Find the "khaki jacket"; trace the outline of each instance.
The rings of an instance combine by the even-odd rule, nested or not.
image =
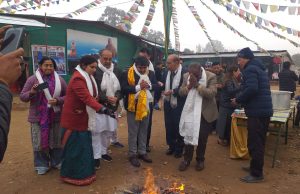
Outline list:
[[[205,87],[201,85],[198,86],[197,89],[199,93],[203,98],[202,109],[202,116],[204,116],[205,120],[210,123],[214,121],[218,118],[218,112],[215,97],[217,93],[216,83],[217,83],[216,75],[210,72],[206,71],[205,72],[207,76],[207,87]],[[187,87],[187,81],[189,74],[187,73],[184,75],[184,79],[179,91],[179,95],[183,96],[187,96],[189,91]]]

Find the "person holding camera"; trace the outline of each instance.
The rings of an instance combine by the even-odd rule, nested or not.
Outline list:
[[[21,74],[21,68],[20,64],[22,61],[22,57],[24,54],[24,49],[20,48],[12,52],[5,54],[0,54],[0,162],[2,162],[7,146],[8,140],[8,136],[10,124],[11,111],[13,98],[8,86],[13,83],[18,79]],[[11,28],[10,24],[0,28],[0,45],[2,45],[2,39],[7,29]]]
[[[25,102],[30,102],[30,106],[28,120],[31,125],[31,136],[34,155],[34,166],[37,174],[42,175],[46,173],[51,167],[59,169],[61,164],[61,157],[62,151],[61,146],[60,123],[62,104],[63,106],[67,85],[63,78],[58,75],[55,71],[56,62],[52,58],[44,57],[39,62],[39,66],[35,74],[28,78],[20,95],[20,99]]]
[[[107,114],[114,118],[114,113],[112,110],[108,109],[98,102],[98,89],[97,84],[93,76],[96,70],[98,63],[96,59],[93,56],[87,55],[80,58],[80,64],[76,67],[68,86],[61,118],[62,136],[62,143],[63,149],[61,172],[60,171],[61,180],[67,183],[75,185],[87,185],[96,180],[95,163],[93,155],[92,138],[91,131],[96,130],[96,121],[97,113],[102,114]]]

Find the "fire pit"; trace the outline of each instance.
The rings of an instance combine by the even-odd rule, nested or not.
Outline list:
[[[158,187],[155,183],[155,181],[152,170],[151,168],[147,168],[145,173],[146,173],[144,186],[143,187],[135,186],[132,188],[128,190],[123,190],[124,194],[185,194],[184,189],[184,184],[181,184],[174,182],[169,186],[162,188],[164,187]]]

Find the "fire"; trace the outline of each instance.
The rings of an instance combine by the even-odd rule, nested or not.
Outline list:
[[[151,168],[147,168],[146,171],[146,178],[144,186],[144,190],[142,194],[159,194],[159,190],[155,184],[154,181],[154,175],[153,177],[152,169]]]
[[[155,184],[154,180],[155,180],[153,175],[152,170],[151,168],[147,168],[146,171],[146,177],[144,186],[144,190],[142,194],[178,194],[185,194],[184,189],[185,189],[185,185],[183,184],[173,183],[172,187],[168,188],[161,192],[160,190]]]

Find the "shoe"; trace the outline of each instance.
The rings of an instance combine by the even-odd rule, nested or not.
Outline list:
[[[100,159],[94,159],[95,163],[95,169],[100,169]]]
[[[241,170],[244,170],[246,172],[250,172],[250,166],[246,166],[241,168],[243,169]]]
[[[175,152],[173,150],[169,148],[166,152],[166,155],[171,155]]]
[[[57,169],[60,170],[61,168],[62,163],[60,163],[52,167]]]
[[[218,139],[217,142],[219,145],[226,147],[229,145],[227,141],[226,140]]]
[[[240,178],[241,183],[242,182],[249,183],[258,183],[263,181],[264,179],[264,177],[262,176],[257,177],[250,175]]]
[[[45,167],[39,167],[37,170],[37,174],[40,175],[44,175],[48,172],[49,168]]]
[[[183,171],[187,170],[188,166],[189,168],[190,162],[189,161],[185,161],[185,160],[181,162],[179,166],[179,171]]]
[[[196,167],[197,172],[198,171],[202,171],[204,168],[204,162],[197,162]]]
[[[132,166],[136,167],[140,167],[141,165],[139,161],[136,156],[131,156],[129,159],[130,162]]]
[[[160,108],[158,104],[159,103],[156,103],[153,108],[153,109],[158,110],[160,110]]]
[[[138,158],[142,160],[147,163],[152,163],[153,162],[152,159],[151,160],[147,154],[143,154],[145,155],[138,155]]]
[[[116,147],[117,148],[123,148],[125,146],[119,142],[115,142],[111,144],[113,145],[112,146]]]
[[[146,148],[146,152],[149,153],[151,152],[151,150],[150,146],[147,146]]]
[[[112,157],[107,154],[103,155],[101,157],[104,161],[111,162],[112,161]]]
[[[181,158],[183,154],[181,153],[175,153],[174,156],[176,158]]]

